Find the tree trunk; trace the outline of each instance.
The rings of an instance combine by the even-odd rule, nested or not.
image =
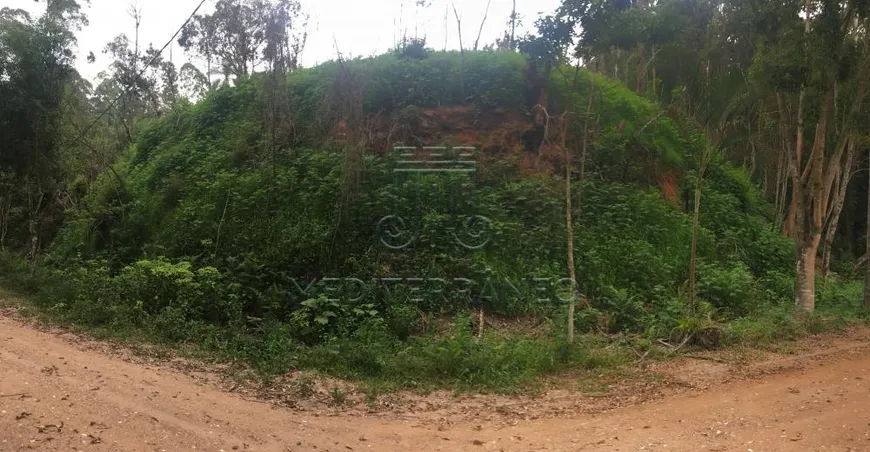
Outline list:
[[[826,169],[826,142],[828,122],[833,102],[832,92],[828,92],[825,97],[820,117],[816,127],[814,144],[806,166],[799,176],[796,190],[799,194],[795,203],[795,238],[797,246],[797,258],[795,288],[796,308],[811,314],[815,307],[815,264],[827,209],[826,205],[831,187],[827,183],[828,177],[832,183],[832,172],[837,171],[837,165],[841,164],[839,156],[829,157],[830,161]]]
[[[574,340],[574,321],[576,305],[574,298],[576,294],[574,291],[576,280],[576,275],[574,255],[574,247],[573,226],[571,196],[571,165],[570,152],[566,142],[565,134],[567,133],[566,120],[563,116],[562,135],[562,144],[564,152],[565,168],[565,190],[567,245],[567,260],[569,275],[572,285],[572,292],[569,303],[568,316],[567,343],[571,344]]]
[[[693,220],[692,233],[691,238],[689,276],[689,305],[690,311],[694,314],[696,311],[696,255],[697,235],[699,227],[700,217],[701,192],[704,174],[712,157],[712,150],[708,142],[705,146],[700,162],[697,173],[695,188]]]
[[[479,41],[482,33],[483,28],[487,19],[488,13],[489,8],[492,0],[488,0],[482,21],[481,21],[478,34],[474,42],[473,46],[473,50],[476,51],[478,50]]]
[[[575,297],[578,285],[576,277],[574,254],[573,220],[571,210],[571,195],[570,174],[571,170],[570,159],[570,153],[566,144],[567,127],[566,118],[563,118],[562,144],[565,150],[566,174],[566,218],[569,276],[573,293],[569,303],[568,322],[568,343],[574,343],[574,319],[576,307]],[[584,119],[584,126],[580,156],[579,182],[580,186],[578,193],[578,214],[582,208],[582,186],[585,175],[585,162],[588,143],[588,127],[592,108],[593,96],[595,87],[593,74],[587,71],[590,81],[586,113]]]
[[[611,57],[613,68],[613,73],[612,78],[615,80],[619,80],[619,60],[620,52],[618,48],[612,52]]]
[[[45,195],[38,183],[30,173],[26,178],[27,206],[29,245],[27,256],[31,263],[31,271],[34,275],[37,268],[39,256],[39,237],[40,221],[39,217],[42,204]],[[37,198],[37,189],[39,192]]]
[[[629,70],[630,56],[630,52],[626,52],[624,56],[624,70],[623,68],[624,76],[625,78],[623,82],[625,86],[630,88],[630,79],[629,81],[630,75]]]
[[[774,193],[776,217],[776,225],[781,228],[784,226],[784,219],[785,201],[787,190],[788,181],[787,170],[785,170],[787,160],[785,150],[781,149],[780,155],[777,161],[774,189]]]
[[[339,53],[339,80],[333,86],[331,95],[338,105],[340,113],[340,119],[344,121],[344,159],[343,163],[344,191],[343,201],[345,206],[358,195],[358,190],[365,164],[364,153],[365,149],[363,141],[364,134],[362,132],[364,117],[363,111],[364,81],[360,72],[347,64],[343,57]],[[342,208],[342,219],[349,213],[349,209]]]
[[[207,65],[207,69],[206,74],[208,86],[207,92],[211,92],[213,87],[212,84],[211,75],[212,71],[211,64],[211,54],[207,53],[206,59]]]
[[[11,201],[11,196],[2,196],[0,199],[0,251],[5,251],[5,239],[8,232],[9,220],[9,216]]]
[[[692,313],[696,312],[696,305],[695,301],[696,295],[696,252],[697,236],[699,225],[702,175],[701,177],[700,170],[695,185],[694,208],[690,252],[689,279],[689,308]]]
[[[645,50],[643,43],[639,43],[637,51],[636,82],[636,93],[643,97],[645,88],[645,77],[646,61],[644,52]]]
[[[794,238],[796,235],[797,208],[798,210],[797,199],[800,195],[798,186],[799,184],[792,183],[791,195],[791,199],[788,206],[788,211],[783,226],[783,234],[785,237]]]
[[[512,5],[512,11],[510,19],[511,28],[510,37],[510,51],[515,51],[516,49],[515,37],[516,19],[517,19],[516,12],[516,0],[513,0]]]
[[[750,137],[750,150],[751,148],[750,157],[750,162],[749,173],[750,179],[754,181],[757,169],[757,152],[756,147],[754,142]]]
[[[795,232],[794,236],[796,249],[795,300],[795,308],[799,311],[810,313],[814,311],[815,305],[815,267],[820,239],[820,233],[814,233],[812,228],[813,214],[811,210],[811,198],[808,196],[799,198],[795,202]]]
[[[792,186],[792,198],[783,231],[786,237],[795,237],[796,222],[798,221],[798,206],[797,199],[801,194],[801,185],[799,182],[802,165],[802,159],[805,129],[804,110],[806,95],[806,86],[802,86],[800,91],[797,112],[797,126],[794,153],[789,167],[792,172],[793,183]],[[810,22],[811,0],[805,0],[805,15],[804,19],[805,35],[808,36],[810,32]],[[782,115],[782,106],[780,103],[779,107]],[[805,208],[811,207],[808,204]],[[812,165],[811,161],[808,165]]]
[[[656,64],[652,64],[652,70],[651,79],[652,87],[656,103],[662,101],[661,97],[661,93],[659,93],[657,79]],[[652,55],[656,55],[656,50],[654,45],[652,48]]]
[[[797,200],[800,195],[800,176],[804,137],[804,124],[803,115],[805,95],[804,89],[802,89],[798,104],[796,140],[792,143],[789,137],[790,133],[789,129],[791,122],[786,114],[786,107],[781,93],[776,93],[778,111],[780,118],[780,138],[786,155],[784,181],[782,188],[781,209],[785,208],[788,179],[791,179],[791,198],[788,202],[788,208],[782,226],[783,235],[787,237],[795,237],[795,227],[797,211]]]
[[[795,303],[798,310],[808,313],[814,312],[815,307],[815,268],[820,234],[816,234],[809,243],[804,246],[798,246],[798,253],[796,266],[795,289]]]
[[[865,256],[870,256],[870,182],[868,182],[867,199],[866,225],[865,232]],[[867,261],[865,268],[864,306],[865,309],[870,309],[870,261]],[[870,170],[870,150],[868,150],[868,170]]]
[[[482,305],[480,306],[478,313],[478,326],[477,337],[481,339],[484,331],[485,321],[484,309]]]
[[[464,48],[462,39],[461,26],[461,19],[455,7],[455,4],[452,4],[454,13],[457,23],[458,36],[460,48],[460,84],[461,92],[464,98],[465,94],[464,53]]]
[[[833,244],[843,203],[846,199],[838,200],[835,205],[830,224],[824,235],[822,254],[822,278],[825,283],[829,275]]]
[[[854,163],[855,145],[854,140],[849,140],[847,151],[844,160],[842,168],[840,169],[837,182],[833,188],[831,196],[831,205],[829,210],[827,227],[824,234],[822,264],[822,275],[823,281],[827,281],[832,253],[833,247],[833,242],[835,238],[840,218],[846,198],[848,185],[852,177]]]

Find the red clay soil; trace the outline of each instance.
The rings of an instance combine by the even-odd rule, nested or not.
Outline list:
[[[525,416],[487,413],[477,405],[457,401],[455,411],[410,410],[376,414],[350,410],[295,410],[220,389],[214,381],[195,372],[182,372],[169,364],[149,365],[132,361],[68,333],[41,330],[11,317],[0,313],[0,451],[256,451],[622,451],[869,451],[870,443],[870,331],[858,328],[840,336],[819,336],[793,346],[791,355],[768,353],[765,358],[739,364],[723,364],[720,355],[707,355],[705,360],[684,358],[654,365],[642,372],[656,371],[685,382],[682,390],[659,392],[657,397],[640,397],[633,403],[614,403],[619,408],[585,411],[581,408],[554,411],[548,404],[565,405],[572,395],[515,398],[512,412],[526,411]],[[590,397],[574,397],[581,404]],[[495,396],[479,396],[472,401]]]

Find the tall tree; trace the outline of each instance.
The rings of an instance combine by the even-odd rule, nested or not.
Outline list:
[[[296,20],[304,20],[297,0],[217,0],[214,13],[198,15],[184,28],[178,42],[185,50],[201,57],[207,61],[207,75],[211,72],[212,65],[217,65],[221,68],[225,81],[235,78],[245,78],[270,60],[269,52],[275,53],[274,40],[270,41],[270,36],[275,37],[276,16],[289,43],[286,48],[301,51],[305,35],[293,34],[293,30],[305,30]]]
[[[150,58],[156,54],[156,49],[151,48],[144,54],[139,53],[137,43],[131,43],[126,34],[120,34],[107,44],[103,52],[113,58],[109,70],[98,74],[100,83],[95,90],[95,102],[98,108],[107,107],[126,89],[126,94],[120,97],[109,117],[121,132],[127,145],[133,141],[139,119],[147,115],[157,114],[162,108],[160,89],[161,62],[159,57],[149,64]],[[138,18],[135,23],[140,23]]]
[[[577,55],[593,61],[591,65],[643,93],[651,70],[657,98],[670,102],[679,95],[693,108],[682,110],[707,130],[717,130],[719,144],[728,148],[733,159],[739,156],[749,162],[749,169],[759,180],[776,179],[767,193],[774,193],[779,210],[786,211],[784,229],[796,242],[796,305],[805,312],[814,310],[816,260],[823,234],[826,241],[833,239],[844,194],[851,174],[849,152],[855,140],[868,134],[858,119],[866,110],[867,82],[870,78],[870,40],[867,33],[870,3],[863,0],[788,0],[780,2],[758,2],[750,0],[662,0],[652,3],[626,1],[564,0],[554,19],[553,30],[563,23],[576,32]],[[759,161],[774,163],[758,169]]]
[[[868,179],[868,184],[866,196],[866,211],[865,234],[865,256],[868,258],[865,262],[865,272],[863,305],[865,309],[870,309],[870,179]],[[868,151],[867,166],[868,173],[870,173],[870,151]]]
[[[770,87],[775,91],[782,123],[791,127],[782,127],[784,131],[792,130],[794,139],[785,136],[789,173],[792,186],[792,211],[797,254],[796,273],[796,307],[809,313],[815,309],[815,282],[816,260],[824,226],[831,212],[828,208],[835,180],[843,171],[843,155],[848,147],[853,126],[848,119],[861,111],[866,93],[866,82],[870,77],[870,63],[866,38],[856,39],[866,23],[870,4],[855,0],[840,3],[830,0],[815,1],[807,0],[802,6],[799,17],[797,9],[784,18],[786,37],[765,47],[766,54],[775,56],[764,64],[769,71],[784,70],[795,74],[790,84],[784,84],[774,79],[768,79]],[[855,89],[847,93],[838,92],[838,87],[854,82]]]
[[[263,53],[268,73],[263,80],[264,86],[263,92],[266,117],[265,121],[270,158],[274,169],[276,163],[278,147],[288,144],[293,127],[293,121],[286,86],[287,74],[298,67],[298,59],[307,38],[305,23],[294,23],[299,16],[299,5],[284,0],[272,6],[266,18],[265,33],[265,47]]]
[[[0,140],[3,144],[3,150],[0,154],[0,182],[5,186],[0,205],[0,234],[5,247],[10,230],[16,234],[17,244],[36,262],[42,242],[47,239],[44,225],[49,209],[57,203],[56,195],[63,181],[64,168],[58,164],[59,157],[64,150],[61,146],[63,126],[62,105],[76,76],[73,64],[74,31],[87,24],[86,17],[81,13],[79,4],[73,0],[54,0],[47,3],[45,13],[35,20],[22,10],[0,9],[0,100]]]

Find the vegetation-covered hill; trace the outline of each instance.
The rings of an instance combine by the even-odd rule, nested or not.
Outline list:
[[[400,372],[382,361],[411,344],[436,344],[437,317],[482,307],[488,316],[550,318],[557,324],[532,346],[547,350],[562,341],[567,279],[563,164],[557,117],[547,121],[535,107],[540,88],[520,55],[480,52],[467,54],[435,53],[418,60],[391,54],[294,72],[284,93],[293,105],[289,146],[269,150],[265,137],[263,79],[254,78],[216,91],[197,104],[183,106],[146,125],[116,168],[94,184],[74,217],[69,219],[48,253],[48,264],[56,269],[58,285],[45,292],[46,303],[78,322],[114,328],[140,326],[169,341],[203,341],[216,347],[228,347],[275,370],[285,370],[299,358],[299,347],[366,347],[366,353],[341,353],[315,366],[355,374]],[[688,310],[685,284],[689,267],[695,166],[705,138],[615,82],[569,67],[551,73],[548,107],[584,112],[592,89],[584,180],[573,190],[576,273],[583,295],[575,317],[580,332],[637,333],[650,339],[684,336],[715,328],[712,319],[733,319],[790,304],[793,248],[767,221],[768,204],[742,171],[718,159],[711,164],[704,187],[698,250],[699,313]],[[343,70],[360,78],[365,156],[356,188],[349,189],[344,160],[348,144],[331,97]],[[389,146],[473,146],[478,150],[476,172],[420,173],[395,171],[406,166]],[[584,127],[584,117],[579,114],[564,122],[568,134]],[[430,357],[435,367],[450,356]],[[461,76],[474,82],[459,90]],[[433,346],[432,354],[453,353]]]
[[[513,388],[543,374],[626,359],[625,348],[594,347],[605,340],[644,349],[657,340],[708,347],[735,340],[761,341],[823,326],[822,318],[836,310],[838,320],[858,315],[860,285],[829,278],[816,291],[814,262],[824,232],[825,274],[861,136],[855,127],[864,94],[858,48],[829,29],[838,6],[819,2],[821,14],[801,25],[796,7],[759,12],[775,30],[830,30],[824,39],[805,31],[802,39],[831,44],[842,70],[833,75],[828,61],[809,58],[803,67],[782,56],[803,47],[801,39],[769,40],[770,31],[739,28],[756,6],[748,2],[604,2],[565,0],[556,13],[537,21],[538,35],[500,41],[498,50],[433,52],[421,40],[405,39],[389,55],[297,68],[296,2],[219,2],[220,8],[185,25],[179,44],[223,68],[222,85],[189,64],[177,71],[154,50],[143,54],[122,35],[106,47],[116,61],[93,90],[71,70],[72,30],[85,21],[75,1],[51,2],[45,15],[35,20],[22,11],[0,10],[0,93],[12,100],[0,107],[0,132],[10,147],[0,157],[0,278],[4,284],[33,293],[42,312],[64,321],[121,336],[136,335],[173,344],[191,344],[224,357],[240,358],[269,374],[303,367],[405,387],[449,384],[477,388]],[[855,3],[839,23],[857,33],[866,8]],[[749,170],[732,165],[720,146],[737,149]],[[184,100],[181,84],[206,93],[196,104]],[[804,312],[818,307],[816,316],[793,317],[790,309],[795,298]],[[233,44],[251,31],[264,38],[246,47]],[[572,46],[587,68],[564,64]],[[629,22],[649,35],[626,35]],[[852,88],[855,101],[842,102]]]

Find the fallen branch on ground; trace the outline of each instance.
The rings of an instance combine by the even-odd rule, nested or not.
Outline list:
[[[637,364],[639,365],[643,363],[645,359],[649,354],[651,350],[652,349],[648,349],[642,356],[637,350],[633,349],[632,349],[639,358],[636,363]]]
[[[697,355],[690,355],[686,354],[688,355],[682,355],[688,358],[696,359],[701,360],[705,360],[723,364],[728,364],[726,361],[716,358],[709,357]]]
[[[688,334],[684,339],[678,346],[674,346],[664,341],[665,340],[658,339],[658,342],[665,346],[669,348],[670,350],[668,354],[671,355],[675,354],[678,351],[693,337],[693,334]]]

